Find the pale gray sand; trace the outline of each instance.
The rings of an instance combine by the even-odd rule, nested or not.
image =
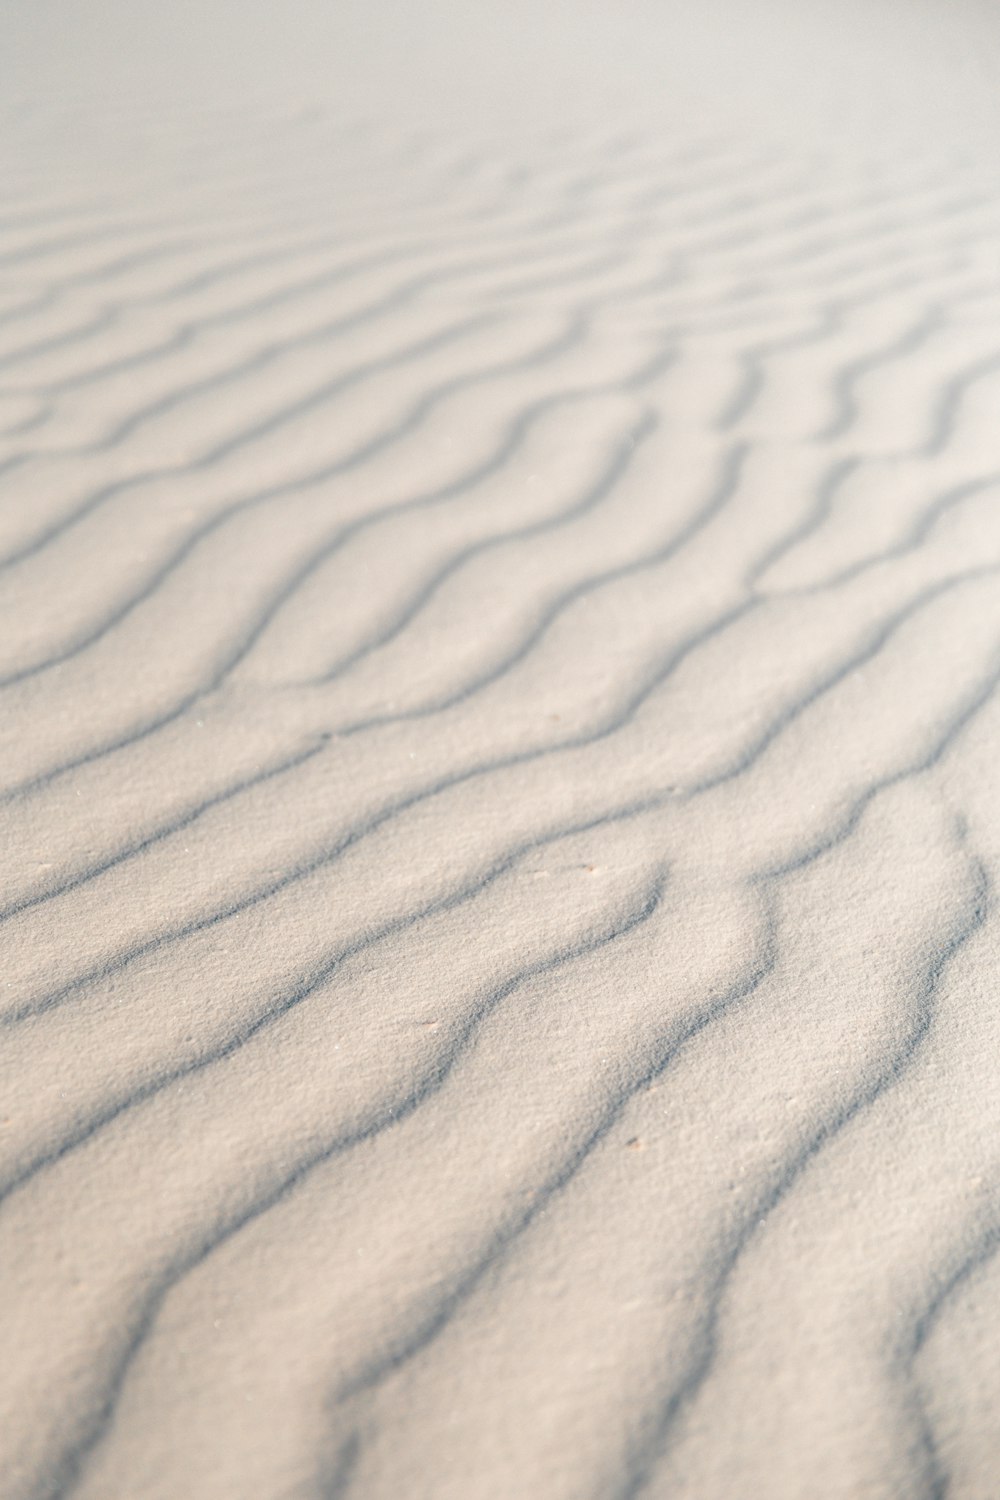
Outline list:
[[[0,1500],[827,1500],[1000,1497],[1000,1009],[997,1005],[1000,698],[1000,26],[996,5],[759,4],[496,7],[10,5],[5,16],[0,253],[0,667],[4,857],[0,1190]]]

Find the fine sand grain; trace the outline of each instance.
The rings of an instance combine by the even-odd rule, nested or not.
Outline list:
[[[0,245],[0,1030],[0,1500],[997,1500],[1000,1495],[1000,324],[1000,13],[994,3],[519,3],[16,4],[4,12]]]

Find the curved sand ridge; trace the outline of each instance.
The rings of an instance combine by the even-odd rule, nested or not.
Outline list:
[[[854,166],[717,132],[683,138],[568,129],[529,151],[448,140],[327,139],[343,191],[333,214],[300,191],[212,205],[202,179],[150,203],[24,192],[0,224],[0,659],[5,849],[0,1255],[0,1493],[4,1500],[206,1500],[346,1496],[443,1500],[993,1495],[999,1459],[996,880],[1000,850],[994,763],[1000,730],[1000,197],[944,147]]]

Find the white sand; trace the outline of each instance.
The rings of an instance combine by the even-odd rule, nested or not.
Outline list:
[[[0,787],[3,834],[0,1144],[0,1500],[902,1500],[1000,1497],[1000,1009],[997,1005],[1000,699],[1000,15],[994,3],[524,4],[7,6],[0,145]]]

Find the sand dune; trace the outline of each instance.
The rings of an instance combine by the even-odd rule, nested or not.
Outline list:
[[[0,792],[4,838],[0,1194],[0,1496],[5,1500],[602,1500],[1000,1496],[995,1250],[1000,1246],[997,753],[1000,743],[1000,187],[988,150],[991,102],[969,82],[996,52],[996,11],[972,5],[875,21],[863,7],[637,8],[609,21],[582,0],[539,16],[431,7],[424,30],[401,10],[305,9],[287,37],[267,8],[194,10],[103,7],[87,35],[18,8],[3,157],[11,166],[0,235]]]

